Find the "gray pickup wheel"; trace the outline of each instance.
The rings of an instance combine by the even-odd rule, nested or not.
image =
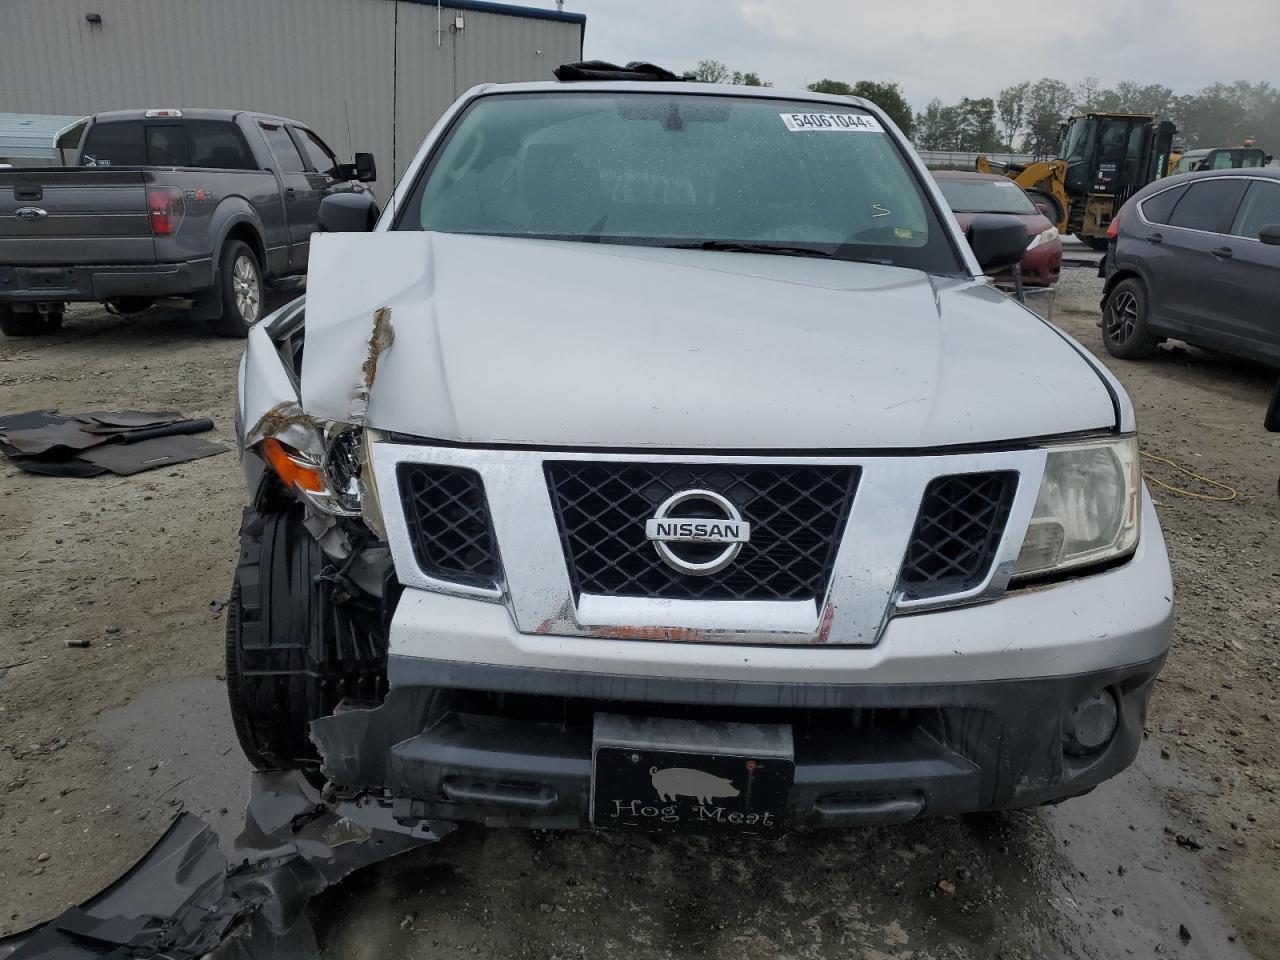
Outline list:
[[[254,251],[241,240],[232,240],[227,243],[222,252],[217,278],[221,289],[222,313],[208,321],[214,332],[222,336],[244,338],[262,315],[264,287],[261,266]]]
[[[7,304],[0,304],[0,331],[11,337],[35,336],[55,332],[62,326],[63,312],[61,305],[53,306],[46,312],[39,312],[33,303],[31,310],[20,312]]]

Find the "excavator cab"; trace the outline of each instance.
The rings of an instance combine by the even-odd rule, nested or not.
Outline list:
[[[1163,175],[1168,166],[1175,128],[1170,121],[1157,122],[1150,114],[1111,114],[1090,112],[1071,118],[1064,125],[1057,155],[1065,163],[1064,188],[1072,202],[1067,228],[1087,241],[1103,238],[1115,212],[1137,190]]]
[[[1024,165],[996,165],[979,156],[976,166],[980,171],[991,172],[998,166],[1048,212],[1062,234],[1072,233],[1097,250],[1105,248],[1107,227],[1122,204],[1141,187],[1166,174],[1176,128],[1171,121],[1158,121],[1150,114],[1088,112],[1070,118],[1062,125],[1056,158]]]

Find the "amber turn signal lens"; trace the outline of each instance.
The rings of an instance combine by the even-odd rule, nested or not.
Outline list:
[[[262,441],[262,449],[266,459],[283,482],[288,486],[295,486],[301,490],[313,493],[321,493],[325,490],[319,468],[308,465],[290,453],[289,449],[274,437],[269,437]]]

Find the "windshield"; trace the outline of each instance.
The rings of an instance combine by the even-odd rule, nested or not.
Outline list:
[[[1031,201],[1019,186],[1008,180],[950,179],[939,178],[938,184],[951,209],[957,213],[985,213],[1031,215],[1038,212]]]
[[[1076,162],[1086,159],[1091,148],[1096,125],[1095,118],[1082,118],[1071,123],[1067,128],[1059,153],[1062,158],[1069,162]]]
[[[905,158],[872,115],[852,107],[758,98],[663,94],[581,92],[481,97],[458,120],[406,202],[395,229],[666,246],[748,246],[750,252],[779,252],[876,261],[938,272],[957,272],[963,267]]]

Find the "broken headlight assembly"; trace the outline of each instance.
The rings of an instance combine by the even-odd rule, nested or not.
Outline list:
[[[275,436],[262,440],[262,454],[284,485],[298,493],[307,503],[323,513],[339,517],[361,517],[380,539],[386,539],[380,504],[371,466],[371,443],[377,439],[375,431],[343,424],[331,424],[309,447],[323,452],[318,456],[285,443]]]
[[[1135,552],[1140,536],[1141,478],[1137,437],[1132,435],[1115,440],[1081,442],[1048,448],[1045,470],[1033,514],[1013,572],[1016,581],[1044,577],[1123,559]]]

